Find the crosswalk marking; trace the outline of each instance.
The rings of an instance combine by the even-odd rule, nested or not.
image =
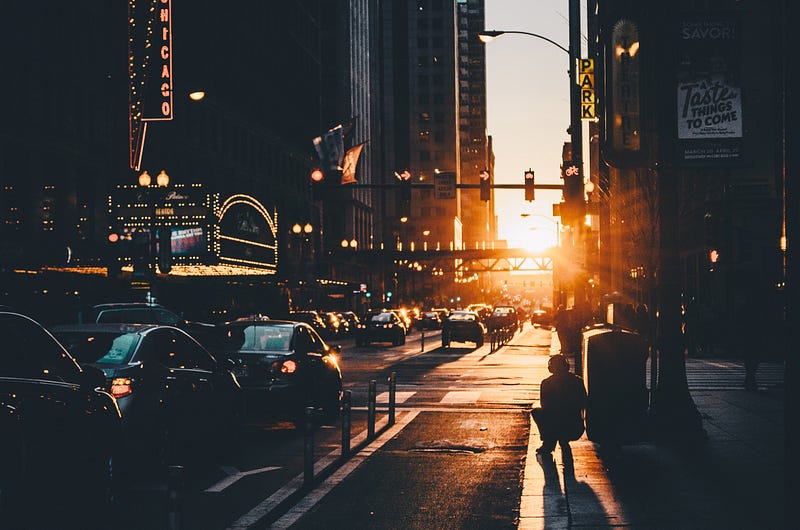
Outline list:
[[[418,392],[414,391],[398,391],[395,395],[395,403],[403,403],[407,401],[410,397],[414,396]],[[389,403],[389,392],[383,392],[376,397],[376,403]]]
[[[481,391],[449,391],[440,401],[440,403],[472,403],[477,402],[481,395]]]

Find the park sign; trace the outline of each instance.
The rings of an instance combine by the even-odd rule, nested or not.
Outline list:
[[[595,76],[594,59],[590,58],[578,59],[579,67],[579,75],[578,82],[580,89],[580,98],[581,120],[592,121],[597,119],[596,109]]]

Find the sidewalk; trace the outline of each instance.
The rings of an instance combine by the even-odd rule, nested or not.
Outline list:
[[[682,448],[648,442],[623,447],[620,457],[612,461],[604,461],[598,453],[598,446],[585,437],[571,444],[571,451],[562,451],[558,446],[551,457],[538,455],[534,451],[541,443],[536,427],[532,424],[528,448],[520,510],[519,529],[600,528],[615,527],[681,529],[746,528],[771,529],[786,528],[784,401],[783,389],[755,392],[734,390],[694,392],[692,396],[708,433],[708,441],[701,447]],[[560,349],[554,332],[551,355]]]

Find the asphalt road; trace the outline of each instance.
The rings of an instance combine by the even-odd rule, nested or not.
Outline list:
[[[351,455],[342,459],[342,424],[325,425],[313,433],[314,477],[312,485],[304,488],[304,435],[288,424],[251,424],[238,450],[215,456],[207,455],[185,462],[181,499],[170,501],[167,476],[143,470],[126,480],[127,490],[120,499],[114,515],[114,528],[125,530],[193,529],[206,530],[277,528],[513,528],[519,512],[523,470],[529,432],[528,409],[537,398],[550,350],[551,331],[527,327],[506,346],[492,353],[488,342],[478,350],[471,344],[457,343],[442,349],[438,333],[426,332],[424,353],[418,331],[411,335],[404,346],[374,345],[355,349],[351,340],[344,340],[341,358],[345,387],[352,395]],[[741,364],[724,359],[687,360],[689,387],[716,389],[741,385]],[[376,382],[377,406],[375,439],[367,439],[367,397],[371,380]],[[396,377],[396,424],[387,427],[390,373]],[[766,367],[761,374],[765,381],[772,376]]]

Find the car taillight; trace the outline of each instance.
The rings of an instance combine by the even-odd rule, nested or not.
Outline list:
[[[287,374],[291,374],[295,372],[297,368],[296,362],[292,360],[287,360],[280,363],[276,363],[279,367],[280,373]]]
[[[114,378],[111,383],[110,392],[114,397],[118,399],[126,396],[132,394],[131,379],[127,378]]]

